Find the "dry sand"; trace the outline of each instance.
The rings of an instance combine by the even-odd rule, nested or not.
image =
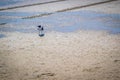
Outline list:
[[[38,33],[22,33],[16,32],[4,33],[7,34],[7,37],[1,38],[0,41],[0,80],[120,80],[120,34],[108,34],[107,32],[101,31],[76,31],[78,32],[64,33],[56,32],[52,32],[46,33],[46,35],[45,36],[40,38],[37,34]]]

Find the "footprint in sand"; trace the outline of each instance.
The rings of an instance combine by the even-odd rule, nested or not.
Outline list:
[[[52,73],[43,73],[39,75],[37,75],[38,78],[44,76],[54,76],[56,74]]]
[[[36,74],[32,79],[42,79],[43,80],[49,78],[50,80],[54,78],[53,76],[55,76],[55,73],[48,72],[39,74],[37,72],[37,76]]]
[[[120,62],[120,60],[114,60],[114,62]]]
[[[83,72],[94,72],[100,69],[102,67],[93,67],[95,68],[83,69]]]

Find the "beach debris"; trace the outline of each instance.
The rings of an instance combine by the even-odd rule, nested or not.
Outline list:
[[[42,37],[44,36],[44,27],[40,25],[38,26],[39,36]]]

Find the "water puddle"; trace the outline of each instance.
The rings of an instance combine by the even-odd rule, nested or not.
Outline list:
[[[17,22],[22,22],[26,21],[21,18],[23,17],[30,16],[40,14],[44,14],[41,12],[42,13],[38,12],[0,12],[0,24],[6,23]]]
[[[14,32],[18,31],[16,32],[28,33],[33,33],[34,31],[34,33],[38,31],[35,29],[30,29],[18,28],[0,28],[0,31],[7,32]]]
[[[41,24],[41,25],[45,26],[45,31],[47,32],[51,31],[66,32],[64,33],[69,32],[73,32],[79,30],[105,30],[111,33],[115,34],[120,33],[120,14],[110,14],[100,13],[89,11],[79,11],[75,12],[66,12],[56,13],[48,16],[36,18],[28,19],[17,19],[9,20],[11,19],[6,20],[6,22],[12,21],[9,23],[14,25],[10,28],[9,29],[9,25],[7,28],[0,28],[1,31],[16,31],[30,33],[28,32],[34,33],[32,32],[37,32],[36,26]],[[5,15],[17,16],[15,15],[20,16],[24,16],[29,15],[36,14],[38,13],[17,13],[15,14],[9,13]],[[0,13],[1,16],[4,13]],[[5,22],[5,21],[4,19],[3,22]]]
[[[38,14],[42,14],[44,12],[39,13],[41,12],[0,12],[0,16],[17,16],[21,17],[30,16]]]
[[[106,14],[94,12],[88,11],[80,11],[76,12],[68,12],[58,13],[48,16],[49,17],[39,18],[33,19],[34,21],[38,21],[43,24],[46,25],[44,24],[49,24],[49,27],[51,27],[51,29],[56,31],[63,32],[72,32],[78,30],[104,30],[108,31],[108,32],[116,34],[116,33],[120,33],[120,14]]]
[[[7,37],[3,34],[0,34],[0,38],[2,38]]]
[[[5,6],[8,5],[6,6],[10,5],[15,4],[22,1],[23,0],[4,0],[0,1],[0,6]]]

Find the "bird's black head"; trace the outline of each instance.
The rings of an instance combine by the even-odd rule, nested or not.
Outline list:
[[[41,28],[41,25],[37,26],[40,28]]]

